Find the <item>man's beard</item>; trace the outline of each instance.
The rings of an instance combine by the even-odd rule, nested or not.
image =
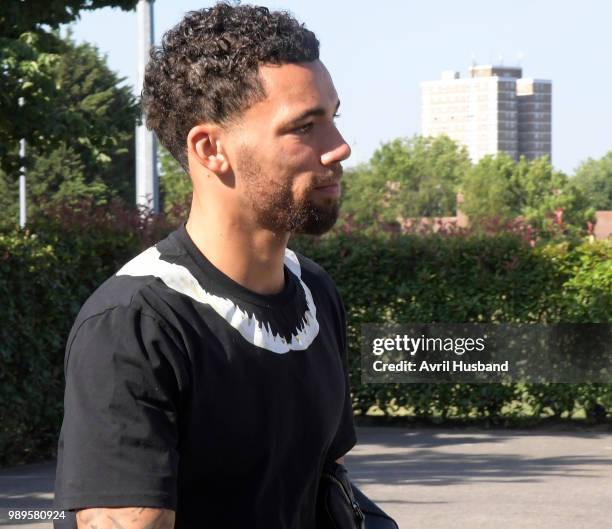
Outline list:
[[[327,200],[325,205],[318,205],[308,198],[317,182],[311,182],[311,187],[305,190],[303,199],[298,200],[293,197],[291,181],[287,181],[272,188],[270,181],[266,179],[261,168],[247,148],[243,148],[239,153],[237,167],[240,175],[244,181],[249,206],[254,210],[256,221],[260,227],[267,229],[276,233],[285,232],[315,235],[321,235],[331,229],[337,221],[339,210],[339,200]],[[338,182],[341,172],[341,167],[335,171]]]

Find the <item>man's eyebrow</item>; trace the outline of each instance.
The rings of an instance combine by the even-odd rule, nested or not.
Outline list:
[[[306,110],[294,118],[293,118],[286,124],[289,126],[310,117],[319,117],[324,116],[327,112],[325,108],[318,106],[319,107],[314,107]],[[334,114],[338,109],[340,105],[340,100],[338,100],[335,107]]]

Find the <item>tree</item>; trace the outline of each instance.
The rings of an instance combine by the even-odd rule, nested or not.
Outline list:
[[[552,223],[559,223],[581,229],[585,229],[594,212],[589,206],[585,197],[569,180],[565,173],[554,170],[547,157],[542,157],[529,161],[522,157],[516,165],[511,187],[515,197],[515,210],[524,217],[527,222],[545,229]],[[558,218],[559,213],[563,216]]]
[[[134,141],[135,127],[140,115],[140,109],[130,87],[122,84],[126,79],[120,77],[108,67],[106,59],[95,46],[87,43],[76,44],[69,36],[64,40],[65,50],[57,64],[56,83],[63,95],[62,102],[65,108],[78,117],[79,128],[86,133],[81,136],[70,136],[62,142],[79,155],[84,165],[83,177],[85,182],[90,183],[101,180],[115,194],[127,201],[133,201],[135,194],[134,180],[135,162],[135,145]]]
[[[462,211],[467,215],[472,223],[493,217],[497,217],[503,220],[507,220],[519,214],[516,196],[511,187],[515,165],[514,161],[507,155],[503,153],[494,156],[485,156],[465,174],[461,186],[463,197]]]
[[[342,211],[352,216],[358,221],[367,222],[372,220],[378,217],[382,219],[381,208],[379,202],[382,200],[379,182],[377,181],[370,165],[366,163],[345,170],[342,180],[343,191],[342,196]],[[383,220],[387,220],[386,216]]]
[[[397,139],[382,145],[373,155],[370,162],[348,171],[346,177],[346,190],[343,208],[357,219],[363,221],[375,218],[385,221],[395,221],[399,218],[453,215],[456,209],[456,188],[470,165],[467,151],[446,136],[432,137],[415,136],[408,139]]]
[[[495,156],[484,156],[465,176],[461,186],[464,197],[462,209],[473,225],[491,219],[507,221],[520,216],[528,223],[541,230],[549,230],[553,224],[579,229],[585,229],[587,221],[592,218],[593,212],[589,207],[583,193],[572,184],[564,173],[554,170],[546,156],[529,161],[522,157],[517,163],[505,153],[500,153]]]
[[[18,145],[21,138],[25,138],[28,144],[33,147],[51,150],[62,137],[66,137],[70,128],[70,117],[60,108],[55,108],[54,102],[61,96],[55,84],[53,73],[59,59],[59,40],[54,36],[44,32],[40,34],[32,32],[23,34],[14,39],[0,37],[0,166],[8,175],[16,174],[21,164],[18,153]],[[25,103],[20,106],[20,99]]]
[[[0,12],[0,168],[8,175],[17,175],[20,164],[17,147],[20,139],[25,138],[28,144],[41,153],[51,151],[64,141],[73,137],[86,138],[92,130],[79,115],[78,110],[58,103],[62,101],[61,89],[56,82],[57,65],[65,48],[57,30],[61,24],[69,23],[77,19],[81,11],[113,6],[128,10],[135,7],[137,0],[24,0],[3,2]],[[22,107],[19,103],[20,97],[25,101]]]
[[[58,41],[58,53],[46,66],[45,74],[53,85],[53,97],[47,94],[45,103],[36,111],[30,108],[30,114],[37,112],[41,114],[32,125],[28,124],[30,134],[38,126],[54,131],[52,137],[34,141],[31,136],[27,148],[28,172],[28,215],[34,214],[40,202],[89,196],[99,201],[116,195],[127,201],[132,201],[134,194],[134,128],[139,115],[139,108],[129,86],[120,86],[124,80],[111,71],[96,47],[88,43],[76,44],[69,35]],[[5,145],[6,156],[2,156],[0,176],[4,193],[0,201],[3,207],[2,216],[15,222],[17,208],[16,163],[18,159],[17,146],[14,141],[12,146]],[[48,115],[42,115],[49,105],[55,110]],[[5,128],[0,134],[10,135],[15,132]],[[66,129],[65,117],[72,125],[70,129]]]
[[[38,30],[44,25],[56,30],[60,25],[73,22],[78,19],[81,11],[88,11],[106,7],[118,7],[124,10],[133,10],[139,0],[22,0],[18,1],[4,2],[0,10],[0,35],[15,38],[26,32]]]
[[[574,185],[583,192],[589,201],[589,205],[598,210],[612,210],[612,150],[599,159],[594,159],[590,158],[581,164],[577,169],[575,175],[571,180]]]

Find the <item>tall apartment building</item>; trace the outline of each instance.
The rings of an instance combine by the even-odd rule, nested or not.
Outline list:
[[[468,78],[461,78],[457,71],[443,71],[441,80],[421,82],[422,106],[422,134],[426,136],[446,135],[466,146],[472,161],[476,162],[486,155],[505,151],[516,160],[523,154],[528,160],[544,155],[551,156],[551,117],[552,81],[522,78],[522,69],[517,67],[487,66],[471,66]]]

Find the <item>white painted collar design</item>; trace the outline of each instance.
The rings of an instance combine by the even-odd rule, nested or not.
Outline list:
[[[284,263],[299,280],[305,294],[307,306],[300,326],[293,331],[290,342],[279,333],[275,333],[268,322],[261,322],[236,305],[234,300],[215,295],[205,290],[186,267],[161,260],[159,251],[154,245],[130,261],[117,272],[116,276],[155,276],[170,288],[199,302],[209,306],[235,329],[251,344],[275,353],[283,354],[293,350],[306,350],[318,335],[319,325],[316,316],[316,309],[310,289],[301,279],[301,268],[297,257],[293,251],[286,249]]]

